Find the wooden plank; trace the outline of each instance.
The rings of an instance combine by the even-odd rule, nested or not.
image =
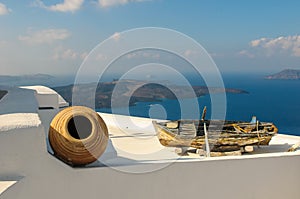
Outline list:
[[[224,152],[211,152],[210,155],[212,157],[228,156],[241,156],[242,154],[241,150],[237,150],[239,151]]]
[[[293,146],[288,149],[288,152],[295,152],[300,146],[300,142],[297,143],[293,145]]]

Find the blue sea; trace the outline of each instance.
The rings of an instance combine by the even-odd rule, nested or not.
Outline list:
[[[262,75],[253,75],[249,76],[243,75],[224,75],[223,80],[226,88],[232,88],[241,89],[250,93],[246,94],[226,94],[227,103],[226,116],[226,120],[234,120],[251,121],[252,116],[256,116],[259,121],[266,121],[273,122],[278,128],[280,133],[295,135],[300,135],[300,80],[265,80]],[[186,113],[183,117],[181,114],[180,107],[178,100],[163,100],[159,102],[140,102],[135,105],[128,108],[120,108],[114,109],[114,113],[135,116],[174,120],[182,118],[190,118]],[[208,111],[207,118],[210,119],[211,101],[211,96],[207,95],[196,99],[198,100],[199,108],[202,110],[204,106],[207,106]],[[196,85],[203,85],[203,81],[198,81],[194,78],[192,78],[191,84]],[[111,113],[111,109],[104,108],[97,111]],[[193,99],[184,99],[183,101],[187,104],[192,103]],[[192,109],[189,113],[193,114]]]

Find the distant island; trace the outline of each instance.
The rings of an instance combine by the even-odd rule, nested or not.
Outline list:
[[[72,85],[57,87],[52,88],[56,91],[72,105],[72,90],[75,89],[77,94],[79,94],[76,99],[80,99],[79,103],[83,105],[87,102],[95,103],[95,108],[99,109],[102,108],[111,108],[112,92],[116,92],[117,99],[114,99],[114,106],[124,107],[126,98],[130,97],[129,106],[133,106],[138,102],[155,102],[160,101],[164,99],[177,99],[177,98],[172,91],[175,91],[175,93],[180,93],[180,98],[190,98],[195,97],[189,92],[187,92],[187,88],[184,86],[169,85],[166,87],[159,84],[149,83],[141,81],[135,80],[121,80],[123,81],[102,82],[95,85],[95,83],[88,84]],[[225,88],[227,89],[217,88],[210,88],[210,91],[214,93],[222,93],[222,92],[238,94],[249,93],[246,91],[237,89]],[[209,89],[205,86],[193,86],[193,89],[197,97],[203,96],[209,94]],[[88,94],[94,92],[90,89],[97,87],[96,91],[95,96],[89,96]],[[113,90],[117,84],[118,87],[117,92]],[[135,91],[132,94],[131,91]]]
[[[0,75],[0,85],[5,86],[18,86],[31,85],[35,85],[43,83],[43,84],[47,84],[50,82],[55,81],[53,76],[44,74],[35,74],[33,75],[26,75],[16,76],[4,75]]]
[[[299,80],[300,78],[300,70],[290,69],[286,69],[278,73],[271,75],[265,77],[265,79],[274,80]]]
[[[8,92],[4,90],[0,90],[0,101]]]

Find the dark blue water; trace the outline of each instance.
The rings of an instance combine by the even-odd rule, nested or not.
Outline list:
[[[227,94],[227,100],[228,104],[227,109],[227,119],[237,119],[246,120],[251,115],[256,115],[259,120],[264,121],[271,121],[275,123],[281,133],[289,134],[300,135],[300,85],[300,81],[296,80],[266,80],[258,76],[256,77],[233,77],[229,78],[225,77],[224,81],[227,87],[232,87],[247,90],[250,94],[242,95],[237,95]]]
[[[296,80],[266,80],[260,75],[248,77],[249,76],[232,75],[223,77],[226,88],[236,88],[248,91],[250,94],[227,94],[226,97],[227,101],[226,118],[228,120],[239,120],[250,121],[252,116],[254,115],[261,121],[266,121],[273,122],[279,129],[280,133],[296,135],[300,135],[300,81]],[[160,102],[148,102],[138,103],[134,106],[130,107],[128,112],[128,108],[122,108],[114,109],[114,113],[136,116],[166,119],[171,119],[190,118],[186,113],[183,117],[181,114],[179,103],[177,100],[163,100]],[[198,98],[199,107],[202,110],[204,106],[207,106],[208,110],[207,118],[210,118],[211,103],[211,99],[209,95]],[[186,99],[182,101],[187,104],[192,103],[193,99]],[[100,109],[99,112],[106,112],[110,113],[111,109]],[[194,80],[192,84],[196,85],[199,84],[204,85]],[[187,107],[188,112],[192,114],[194,112]]]

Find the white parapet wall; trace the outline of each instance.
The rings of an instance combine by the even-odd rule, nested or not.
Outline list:
[[[32,128],[19,131],[10,131],[0,135],[0,147],[6,147],[7,151],[0,152],[1,162],[0,176],[21,178],[16,184],[2,194],[0,198],[7,199],[30,198],[41,198],[45,199],[62,198],[146,198],[188,198],[192,197],[207,198],[235,198],[239,199],[262,198],[267,199],[296,198],[300,194],[299,185],[300,171],[299,173],[300,158],[299,153],[289,154],[272,155],[263,157],[255,154],[251,158],[245,157],[210,158],[195,160],[172,161],[168,166],[158,161],[150,163],[135,161],[131,161],[124,165],[102,166],[87,168],[73,168],[66,165],[46,152],[45,138],[41,128]],[[137,174],[123,171],[149,171]],[[163,169],[156,170],[161,164]],[[118,157],[121,162],[124,157]]]
[[[35,96],[38,103],[40,109],[47,108],[59,109],[60,108],[69,106],[69,103],[68,103],[57,93],[53,90],[47,87],[43,86],[26,86],[22,87],[19,87],[25,89],[34,90],[35,92]]]
[[[272,140],[270,147],[257,148],[256,153],[244,156],[204,158],[196,157],[181,157],[174,153],[174,149],[161,146],[151,125],[151,119],[105,114],[100,113],[108,127],[110,136],[110,145],[99,161],[84,168],[72,168],[57,159],[47,151],[47,130],[49,122],[55,113],[49,116],[44,111],[42,116],[39,110],[39,117],[28,117],[28,125],[19,126],[13,125],[7,126],[0,131],[0,185],[8,187],[0,196],[1,199],[24,199],[39,198],[46,199],[61,198],[68,199],[97,198],[141,198],[145,199],[160,198],[182,199],[183,198],[266,199],[298,198],[300,194],[300,173],[299,169],[300,163],[300,150],[289,153],[285,152],[291,145],[300,141],[298,136],[279,135]],[[19,119],[26,122],[23,117]],[[6,114],[1,117],[8,117]]]

